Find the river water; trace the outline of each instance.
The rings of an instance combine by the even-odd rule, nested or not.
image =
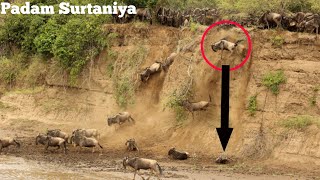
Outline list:
[[[59,179],[82,180],[105,179],[128,179],[119,173],[119,176],[111,174],[91,172],[86,170],[82,171],[74,171],[64,167],[63,166],[53,165],[43,162],[38,162],[26,160],[22,158],[2,155],[0,155],[0,180],[11,180],[22,179],[35,180],[48,179],[52,180]]]
[[[121,180],[132,179],[133,175],[132,171],[127,171],[126,173],[113,171],[105,172],[99,172],[93,171],[89,169],[82,169],[74,170],[56,164],[52,165],[46,162],[40,162],[36,161],[26,160],[20,157],[16,157],[4,155],[0,155],[0,180],[26,180],[24,179],[32,180],[61,180],[59,179],[66,180],[95,180],[106,179],[110,180],[117,179]],[[175,171],[166,171],[164,179],[180,179],[209,180],[279,180],[277,179],[286,180],[297,179],[297,177],[281,176],[276,176],[264,175],[260,176],[250,175],[246,175],[233,173],[213,172],[192,172],[185,171],[181,172]],[[137,176],[136,179],[143,179]],[[156,179],[155,177],[149,179]],[[298,179],[304,179],[299,177]],[[174,174],[174,176],[170,175]]]

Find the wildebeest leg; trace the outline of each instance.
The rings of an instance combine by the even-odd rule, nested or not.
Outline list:
[[[92,153],[96,152],[95,151],[95,147],[92,147]]]
[[[136,177],[137,170],[135,170],[134,175],[134,176],[133,180],[135,180],[135,175]]]
[[[66,144],[66,142],[64,142],[63,145],[64,153],[66,154],[67,149]]]

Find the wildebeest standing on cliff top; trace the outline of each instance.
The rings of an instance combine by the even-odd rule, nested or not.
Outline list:
[[[282,19],[282,15],[273,12],[267,11],[267,12],[263,14],[259,20],[259,24],[263,24],[264,26],[265,28],[265,26],[269,29],[271,28],[269,27],[274,27],[274,26],[278,27],[282,27],[281,24]]]
[[[148,8],[138,8],[137,11],[136,17],[141,21],[145,21],[145,20],[149,21],[149,22],[152,26],[153,21],[152,23],[152,14],[150,9]]]

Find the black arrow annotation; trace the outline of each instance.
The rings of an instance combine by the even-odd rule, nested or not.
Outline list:
[[[216,128],[220,141],[224,151],[226,151],[225,150],[227,146],[231,135],[233,130],[233,128],[229,128],[229,102],[230,82],[230,66],[228,65],[222,65],[222,80],[221,85],[222,83],[221,90],[221,128]]]

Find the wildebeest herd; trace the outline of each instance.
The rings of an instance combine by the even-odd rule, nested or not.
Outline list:
[[[51,129],[44,133],[39,133],[35,138],[35,146],[40,144],[45,146],[45,151],[47,151],[49,147],[56,147],[56,150],[62,149],[63,153],[67,154],[68,150],[68,144],[72,144],[74,147],[78,147],[78,153],[80,153],[82,148],[92,148],[92,153],[94,153],[96,148],[100,148],[100,154],[102,154],[103,146],[99,143],[100,135],[99,131],[96,129],[77,129],[73,130],[71,134],[66,133],[59,129]],[[156,160],[136,157],[131,158],[125,157],[122,161],[124,169],[128,166],[132,167],[135,170],[134,175],[134,179],[139,169],[150,170],[152,172],[156,172],[158,177],[162,174],[162,170],[160,166]],[[123,112],[107,119],[108,126],[115,124],[121,125],[127,122],[134,121],[129,112]],[[20,149],[21,143],[14,138],[7,137],[5,138],[0,138],[0,152],[2,152],[2,149],[11,146],[15,146]],[[171,148],[168,152],[168,156],[173,159],[178,160],[184,160],[190,157],[188,152],[178,152],[175,148]],[[126,150],[129,151],[140,151],[140,150],[135,139],[131,138],[125,142]]]
[[[204,25],[210,25],[222,19],[219,12],[217,9],[201,8],[189,9],[184,11],[176,10],[171,8],[161,7],[154,12],[148,8],[138,8],[136,15],[125,14],[125,17],[119,18],[117,14],[113,15],[113,23],[128,23],[134,20],[147,21],[152,25],[153,19],[157,20],[159,24],[164,25],[175,27],[182,27],[189,26],[191,21],[197,23]],[[280,13],[267,11],[260,16],[261,17],[252,15],[249,17],[245,17],[245,19],[237,18],[231,17],[231,20],[236,21],[244,26],[250,26],[255,25],[259,27],[264,29],[269,28],[282,27],[282,28],[290,31],[314,33],[319,34],[320,19],[320,15],[316,13],[306,13],[302,12],[292,13]]]

